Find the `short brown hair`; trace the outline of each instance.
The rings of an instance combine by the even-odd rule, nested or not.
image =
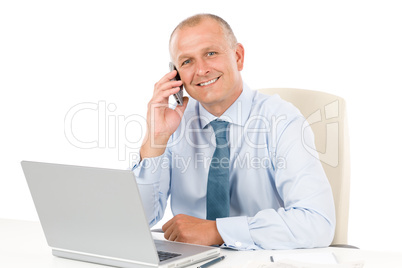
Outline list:
[[[200,23],[205,19],[211,19],[219,23],[225,35],[225,37],[230,45],[230,46],[234,48],[237,43],[237,40],[230,25],[223,19],[217,15],[205,13],[200,13],[202,14],[197,14],[190,17],[184,20],[176,26],[176,27],[171,34],[169,42],[169,46],[172,39],[173,34],[178,30],[179,30],[185,27],[192,27],[196,26]]]

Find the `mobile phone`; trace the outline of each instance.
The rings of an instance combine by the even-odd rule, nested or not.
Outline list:
[[[173,94],[174,97],[178,105],[181,106],[183,105],[183,85],[180,86],[180,91],[177,93]],[[176,81],[181,80],[180,77],[180,76],[176,68],[172,62],[170,62],[169,65],[170,71],[176,70],[177,72],[177,76],[176,74],[175,78],[171,79],[171,81]]]

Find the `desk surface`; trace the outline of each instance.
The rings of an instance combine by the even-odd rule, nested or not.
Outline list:
[[[38,222],[34,222],[13,220],[4,220],[0,219],[0,267],[8,267],[12,268],[17,267],[48,268],[52,267],[65,268],[100,268],[105,266],[71,260],[55,257],[51,254],[51,250],[48,246],[40,225]],[[364,268],[385,267],[402,267],[402,252],[380,252],[340,248],[321,248],[319,249],[295,250],[290,252],[333,252],[337,258],[339,262],[359,261],[364,260]],[[214,268],[231,267],[241,267],[247,264],[250,260],[268,262],[271,255],[291,251],[268,251],[264,250],[256,251],[242,251],[222,250],[222,254],[228,256],[225,260],[213,266]],[[191,266],[196,267],[197,265]]]

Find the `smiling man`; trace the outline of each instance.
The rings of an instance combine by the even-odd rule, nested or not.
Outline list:
[[[225,33],[224,28],[220,27],[215,20],[205,19],[201,24],[199,20],[197,27],[193,27],[179,26],[172,36],[170,43],[170,53],[173,61],[178,68],[182,80],[187,91],[191,97],[199,101],[206,110],[218,117],[240,96],[243,87],[240,72],[243,68],[244,52],[243,46],[235,41],[235,38],[228,38],[231,33]],[[195,17],[194,20],[203,18]]]
[[[242,80],[241,73],[244,61],[244,47],[237,41],[228,23],[219,17],[209,14],[199,14],[185,20],[176,27],[170,38],[170,56],[181,77],[181,81],[171,81],[176,75],[176,71],[169,72],[155,84],[153,96],[148,106],[147,121],[148,125],[147,134],[140,151],[141,161],[134,169],[150,226],[157,223],[163,216],[169,195],[174,217],[163,226],[165,238],[174,241],[210,245],[221,245],[238,249],[277,249],[306,248],[328,246],[333,238],[335,226],[335,213],[331,189],[317,155],[312,155],[303,147],[302,130],[305,143],[311,145],[315,143],[311,128],[303,129],[304,118],[295,107],[276,96],[266,96],[250,90]],[[182,84],[190,96],[184,98],[183,106],[178,106],[174,109],[169,108],[168,101],[169,96],[179,91]]]

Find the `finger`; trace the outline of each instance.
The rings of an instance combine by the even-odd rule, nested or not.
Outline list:
[[[157,96],[154,97],[160,97],[165,98],[170,96],[179,92],[181,88],[179,87],[174,87],[158,92]]]
[[[150,104],[160,103],[167,104],[171,95],[178,93],[181,89],[180,87],[175,87],[168,90],[163,91],[159,92],[155,92],[152,98],[149,103]]]
[[[177,70],[172,70],[174,71],[171,71],[166,74],[165,75],[161,80],[165,79],[170,80],[174,78],[177,74]]]
[[[158,88],[156,89],[162,90],[166,90],[174,87],[178,87],[182,85],[183,84],[182,80],[174,80],[172,81],[167,81],[163,83],[158,84]]]
[[[165,223],[162,227],[162,229],[165,233],[166,232],[168,228],[172,225],[173,221],[174,218],[171,219]]]
[[[155,96],[159,96],[159,95],[164,93],[165,92],[169,93],[173,88],[173,91],[177,91],[178,92],[183,83],[180,79],[179,81],[172,81],[166,82],[163,84],[155,84],[155,86],[153,94]]]
[[[165,74],[157,83],[164,83],[171,80],[172,79],[177,75],[177,71],[176,70],[172,70],[174,71],[171,71]]]
[[[169,238],[172,232],[172,229],[171,228],[167,228],[167,229],[162,228],[163,232],[164,230],[164,235],[165,239],[169,240]]]
[[[166,74],[155,84],[155,89],[157,86],[158,85],[163,85],[169,82],[175,82],[182,81],[180,80],[176,80],[178,81],[174,80],[172,81],[172,79],[176,77],[177,71],[175,70],[172,71]]]
[[[181,115],[183,115],[189,101],[189,98],[187,97],[183,97],[183,104],[182,106],[178,105],[176,106],[175,111],[176,111]]]
[[[178,238],[176,231],[172,228],[173,230],[170,235],[168,239],[170,241],[176,241]]]
[[[170,225],[168,229],[167,228],[164,234],[165,239],[169,240],[170,241],[174,241],[177,237],[177,233],[175,229],[174,225]]]

